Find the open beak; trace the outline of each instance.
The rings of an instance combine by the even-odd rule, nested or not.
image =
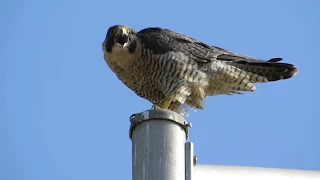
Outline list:
[[[114,37],[114,41],[117,43],[122,47],[124,47],[129,41],[129,37],[127,32],[125,28],[119,28]]]

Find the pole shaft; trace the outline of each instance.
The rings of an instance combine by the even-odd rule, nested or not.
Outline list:
[[[181,180],[185,179],[185,144],[187,136],[185,126],[185,120],[178,114],[170,111],[158,110],[151,110],[136,115],[132,123],[137,122],[139,123],[134,126],[131,124],[132,154],[132,170],[133,180]]]

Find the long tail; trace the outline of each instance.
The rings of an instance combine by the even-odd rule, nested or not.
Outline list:
[[[228,64],[236,67],[244,71],[249,72],[256,75],[264,77],[269,81],[275,81],[283,79],[287,79],[292,77],[296,75],[298,73],[298,69],[292,64],[284,63],[280,63],[278,62],[282,60],[282,58],[274,58],[267,61],[260,60],[252,58],[247,56],[243,56],[226,54],[227,55],[222,55],[217,58],[224,61]]]

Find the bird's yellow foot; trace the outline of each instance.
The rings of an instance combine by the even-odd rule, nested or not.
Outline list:
[[[165,101],[162,105],[162,106],[159,107],[162,109],[168,109],[172,101],[172,99],[169,99]]]
[[[155,109],[168,109],[172,101],[171,99],[167,100],[161,105],[163,106],[159,106],[155,105],[152,107]]]

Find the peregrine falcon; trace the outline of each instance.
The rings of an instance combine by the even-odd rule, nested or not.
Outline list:
[[[188,107],[195,109],[203,109],[203,104],[206,97],[222,94],[230,95],[235,94],[242,94],[242,91],[255,91],[256,88],[253,83],[259,83],[291,78],[297,74],[298,70],[294,65],[286,63],[281,63],[282,58],[273,58],[267,61],[258,59],[244,55],[234,53],[218,47],[209,45],[180,33],[166,29],[155,27],[146,28],[138,32],[132,28],[125,25],[116,25],[109,28],[102,46],[105,60],[109,67],[124,84],[139,96],[150,101],[157,108],[172,110],[186,116]]]

